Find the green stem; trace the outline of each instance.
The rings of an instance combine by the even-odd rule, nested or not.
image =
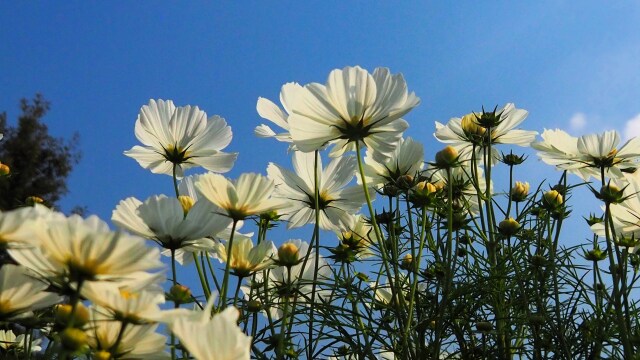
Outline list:
[[[221,301],[219,306],[219,310],[226,308],[227,298],[227,292],[230,269],[231,259],[232,255],[233,243],[235,232],[238,220],[233,219],[231,233],[227,247],[227,258],[223,280],[221,294],[222,296]]]

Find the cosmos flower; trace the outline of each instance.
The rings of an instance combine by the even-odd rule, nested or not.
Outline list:
[[[133,158],[144,168],[150,170],[154,173],[172,175],[175,167],[176,176],[181,179],[184,170],[196,166],[201,166],[210,171],[221,173],[229,171],[232,167],[237,157],[237,153],[225,153],[220,151],[230,144],[232,136],[231,128],[227,124],[224,119],[216,115],[208,118],[206,113],[195,106],[176,107],[171,100],[150,100],[149,104],[142,107],[135,126],[135,135],[144,146],[135,146],[129,150],[124,152],[125,155]]]
[[[38,352],[42,350],[41,345],[42,339],[37,339],[31,340],[31,337],[29,335],[21,334],[17,336],[10,330],[0,330],[0,348],[9,353],[13,352],[20,353],[26,351],[25,347],[25,343],[31,342],[30,348],[32,352]]]
[[[389,183],[393,184],[397,184],[399,179],[406,174],[414,178],[424,165],[424,150],[422,144],[414,141],[411,137],[405,139],[401,138],[389,158],[382,161],[376,161],[372,151],[368,150],[364,159],[365,165],[364,170],[366,183],[371,186],[382,186]],[[359,176],[358,181],[361,183]]]
[[[261,175],[253,173],[244,173],[235,181],[229,180],[218,174],[209,173],[199,177],[198,181],[194,184],[204,197],[220,208],[225,215],[236,221],[245,219],[247,217],[278,209],[284,206],[283,202],[271,197],[275,187],[273,181]]]
[[[280,94],[280,101],[284,108],[284,110],[279,107],[271,101],[265,98],[259,97],[256,107],[258,113],[261,117],[270,121],[281,128],[286,131],[279,133],[275,133],[268,125],[262,124],[256,127],[254,132],[257,136],[265,138],[272,137],[279,141],[283,142],[292,143],[290,128],[288,121],[290,110],[289,104],[295,102],[295,96],[302,88],[298,83],[288,83],[282,86]],[[295,150],[295,146],[292,144],[290,149]]]
[[[230,307],[211,317],[211,311],[214,301],[210,299],[204,311],[193,311],[192,314],[179,317],[170,325],[172,331],[180,340],[182,344],[196,360],[209,360],[213,359],[228,360],[250,360],[251,337],[245,335],[238,325],[239,312],[235,307]]]
[[[21,243],[28,242],[35,236],[36,229],[40,227],[41,225],[38,220],[37,211],[34,207],[24,207],[13,210],[4,212],[0,212],[0,249],[5,249],[11,247],[20,246]]]
[[[271,241],[263,241],[255,247],[251,239],[244,238],[234,239],[231,251],[230,269],[239,276],[245,277],[256,271],[261,270],[273,264],[271,257],[274,253],[275,248]],[[228,260],[228,244],[217,243],[215,247],[218,257],[221,261],[226,263]]]
[[[155,288],[143,289],[138,289],[116,284],[89,282],[83,286],[81,291],[82,295],[105,310],[104,313],[109,314],[111,319],[137,324],[141,324],[157,321],[162,318],[162,312],[159,306],[165,302],[164,293]]]
[[[333,70],[329,75],[326,85],[311,83],[296,92],[295,101],[288,101],[289,113],[288,121],[293,141],[300,151],[311,152],[322,148],[326,143],[336,141],[330,156],[340,156],[346,151],[355,150],[355,141],[363,142],[366,147],[376,150],[376,156],[387,157],[392,153],[399,138],[408,127],[408,123],[400,118],[419,104],[420,100],[414,93],[408,93],[406,82],[401,74],[391,75],[387,68],[376,68],[372,74],[357,66]]]
[[[118,281],[138,278],[138,273],[162,267],[158,250],[147,247],[143,239],[118,232],[110,231],[107,224],[94,216],[84,219],[76,214],[67,218],[48,221],[38,232],[36,237],[30,243],[34,246],[9,249],[10,256],[18,263],[32,270],[40,276],[54,282],[67,284],[80,281]]]
[[[441,142],[450,144],[456,148],[464,159],[470,158],[471,152],[474,146],[478,154],[482,154],[483,149],[488,146],[489,141],[493,144],[512,144],[522,146],[528,146],[534,140],[537,133],[536,131],[519,130],[514,129],[524,121],[528,114],[527,110],[517,109],[513,103],[508,103],[501,109],[491,113],[484,113],[485,114],[492,114],[496,119],[497,125],[491,128],[491,136],[489,137],[487,128],[479,124],[479,120],[483,115],[483,113],[470,113],[460,118],[451,118],[446,125],[439,122],[435,122],[436,130],[434,136]],[[499,153],[496,148],[492,148],[492,159],[499,159]]]
[[[133,197],[122,200],[113,212],[112,220],[117,226],[134,234],[154,241],[164,248],[176,251],[176,258],[188,263],[193,260],[192,256],[185,256],[184,252],[212,251],[215,242],[207,237],[213,236],[222,231],[230,224],[230,219],[219,214],[220,210],[208,201],[194,201],[191,197],[184,195],[179,198],[169,197],[162,195],[155,195],[147,199],[144,203]]]
[[[620,137],[616,130],[606,131],[601,134],[591,134],[582,136],[578,138],[571,136],[561,130],[545,130],[542,135],[543,140],[532,143],[532,147],[538,151],[538,156],[546,163],[576,174],[587,181],[590,177],[600,180],[602,168],[605,172],[605,176],[620,179],[624,178],[624,172],[633,171],[637,168],[640,157],[640,138],[633,138],[618,148]]]
[[[26,268],[10,264],[5,264],[0,269],[0,320],[4,320],[14,318],[31,311],[48,307],[62,300],[57,294],[46,292],[48,285],[33,278]]]
[[[354,223],[353,215],[359,211],[365,200],[364,194],[360,186],[347,187],[355,175],[356,159],[350,155],[332,160],[324,170],[319,156],[317,165],[320,218],[319,227],[326,230],[344,230],[352,227]],[[268,175],[276,185],[274,196],[287,201],[288,208],[283,209],[282,219],[288,221],[288,228],[298,227],[311,223],[315,223],[315,176],[314,171],[315,153],[294,152],[293,157],[293,165],[295,173],[270,162],[267,170]]]
[[[154,324],[137,325],[131,324],[127,324],[120,337],[120,333],[123,325],[120,321],[113,321],[111,317],[105,309],[97,307],[91,312],[91,320],[85,331],[88,337],[88,344],[94,354],[94,358],[105,359],[146,359],[150,360],[157,359],[165,359],[170,358],[168,353],[165,352],[165,347],[166,337],[156,332],[158,325]]]

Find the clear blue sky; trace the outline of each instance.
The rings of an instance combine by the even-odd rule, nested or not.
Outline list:
[[[133,131],[138,109],[152,98],[173,99],[177,105],[198,105],[210,115],[219,114],[233,127],[234,138],[228,150],[241,152],[231,177],[247,171],[264,172],[270,160],[290,167],[285,144],[253,137],[253,128],[262,122],[254,109],[258,95],[276,100],[284,82],[324,82],[330,70],[348,65],[361,65],[371,71],[379,65],[404,74],[410,89],[422,98],[422,104],[405,118],[412,124],[407,134],[424,142],[427,160],[442,146],[433,139],[434,123],[475,110],[511,102],[531,112],[523,128],[534,130],[559,127],[577,135],[613,127],[624,132],[627,122],[640,114],[640,6],[638,2],[559,1],[481,2],[473,1],[439,2],[291,1],[265,2],[232,1],[200,2],[120,1],[9,2],[0,3],[0,110],[6,110],[11,120],[16,119],[18,99],[40,92],[52,102],[52,109],[45,119],[54,135],[68,137],[75,131],[80,133],[83,158],[69,180],[70,193],[61,204],[66,211],[78,203],[107,220],[118,201],[132,195],[144,199],[151,194],[172,192],[169,176],[151,174],[121,152],[138,144]],[[559,175],[531,158],[531,176]]]

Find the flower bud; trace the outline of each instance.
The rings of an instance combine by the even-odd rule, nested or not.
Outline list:
[[[71,327],[73,328],[67,328],[61,332],[60,337],[63,347],[67,350],[74,352],[79,350],[87,344],[87,336],[85,332],[79,329]]]
[[[483,137],[487,130],[479,125],[477,121],[477,115],[474,113],[469,113],[471,114],[464,115],[461,120],[461,125],[462,129],[467,136],[476,136]]]
[[[411,254],[406,254],[402,260],[401,264],[400,264],[402,269],[407,270],[412,270],[413,268],[413,258]]]
[[[588,225],[591,226],[596,225],[594,224],[602,223],[603,221],[603,217],[599,217],[594,214],[590,214],[589,218],[584,218]]]
[[[0,163],[0,176],[8,176],[10,173],[11,172],[9,166],[5,164]]]
[[[386,196],[393,197],[397,196],[400,190],[395,184],[391,183],[387,183],[383,185],[382,190],[382,194]]]
[[[34,206],[36,204],[44,204],[44,200],[41,198],[37,196],[30,196],[25,199],[25,201],[26,205],[30,206]]]
[[[453,147],[449,145],[442,150],[436,153],[435,158],[435,162],[436,166],[443,168],[449,168],[453,166],[457,162],[459,155],[458,150]]]
[[[612,204],[616,204],[620,203],[624,201],[624,189],[620,189],[620,188],[613,184],[610,183],[603,186],[600,191],[598,198],[607,203]]]
[[[563,201],[563,196],[556,190],[551,190],[544,193],[543,198],[543,203],[547,208],[552,209],[556,209],[562,206],[564,199]]]
[[[187,215],[189,211],[193,206],[195,202],[195,200],[189,196],[186,196],[182,195],[184,196],[179,196],[178,199],[182,207],[184,215],[185,216]]]
[[[500,222],[498,226],[498,229],[501,234],[505,236],[511,236],[517,233],[521,226],[516,220],[512,218],[508,218]]]
[[[433,184],[425,181],[422,181],[418,183],[413,188],[416,195],[423,196],[428,196],[433,194],[437,192],[438,191],[437,187]]]
[[[411,188],[413,186],[414,182],[414,177],[410,175],[406,174],[401,176],[397,179],[396,184],[399,188],[403,190],[407,190]]]
[[[73,308],[71,304],[59,304],[54,307],[54,317],[56,321],[59,325],[66,326],[71,320],[72,312]],[[88,323],[90,314],[89,315],[89,311],[82,303],[78,302],[75,309],[75,314],[73,314],[73,326],[80,327]]]
[[[523,155],[520,156],[512,153],[508,153],[510,154],[503,154],[502,157],[501,161],[505,164],[509,166],[513,166],[522,164],[525,160],[527,158]]]
[[[249,300],[246,305],[249,312],[254,313],[258,312],[262,310],[262,304],[260,301],[256,300]]]
[[[292,242],[288,242],[281,245],[278,249],[278,261],[281,265],[288,266],[293,266],[299,263],[299,250],[296,244]]]
[[[485,128],[490,128],[488,127],[494,128],[498,126],[502,121],[501,117],[503,113],[496,113],[497,106],[492,112],[487,112],[483,110],[482,114],[480,116],[476,116],[476,122],[481,126]]]
[[[513,187],[510,192],[511,196],[511,199],[515,202],[520,202],[525,201],[529,193],[530,187],[530,186],[528,182],[521,182],[517,181]]]
[[[584,251],[584,258],[589,261],[597,262],[603,260],[605,260],[607,256],[605,252],[604,252],[596,246],[594,249],[588,251]]]
[[[95,353],[94,352],[93,359],[96,360],[108,360],[112,359],[111,355],[108,351],[102,350]]]
[[[169,296],[170,300],[172,300],[177,304],[183,304],[191,302],[192,294],[189,288],[183,285],[177,284],[171,287],[169,291]]]

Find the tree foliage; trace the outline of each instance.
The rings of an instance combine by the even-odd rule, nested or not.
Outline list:
[[[39,93],[31,100],[23,98],[20,102],[21,113],[15,126],[8,125],[6,112],[0,114],[0,133],[4,134],[4,138],[0,142],[0,161],[10,167],[11,175],[0,181],[0,210],[6,210],[15,208],[24,204],[27,197],[34,196],[40,197],[48,206],[55,206],[62,196],[68,192],[66,181],[74,166],[80,161],[81,153],[78,148],[79,142],[79,135],[75,132],[70,139],[57,138],[50,135],[47,126],[42,120],[50,108],[50,103]]]

